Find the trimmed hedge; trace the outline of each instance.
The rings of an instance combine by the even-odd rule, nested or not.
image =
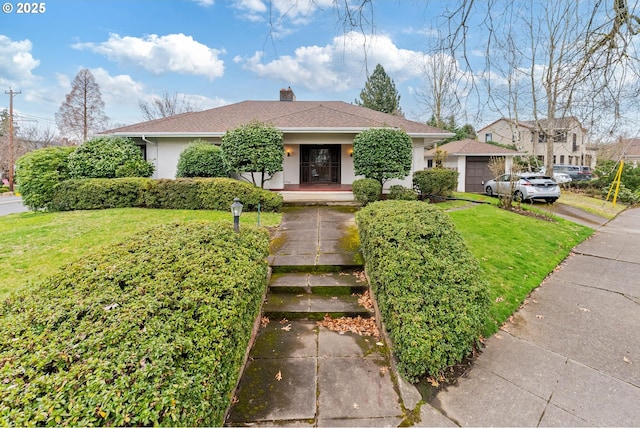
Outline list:
[[[415,190],[407,188],[401,185],[392,185],[390,189],[387,199],[396,200],[417,200],[417,195]]]
[[[488,316],[489,301],[487,284],[483,280],[479,265],[468,249],[463,239],[446,213],[436,207],[415,201],[384,201],[371,204],[359,211],[356,216],[367,273],[383,319],[393,343],[400,373],[410,382],[428,374],[436,376],[446,368],[463,360],[477,343]]]
[[[419,193],[422,199],[431,197],[433,196],[450,197],[457,187],[458,183],[458,172],[456,171],[442,168],[430,168],[432,169],[423,170],[414,172],[413,179],[413,186]]]
[[[12,426],[49,425],[93,426],[98,425],[125,426],[222,426],[250,339],[253,324],[258,317],[267,279],[268,232],[245,225],[238,235],[228,223],[193,223],[160,226],[139,234],[120,244],[107,247],[69,265],[39,285],[0,303],[0,421]]]
[[[364,206],[371,202],[377,201],[380,199],[382,191],[382,186],[380,182],[371,178],[364,178],[353,181],[352,186],[352,191],[355,200]]]
[[[119,179],[76,179],[64,181],[55,187],[53,196],[48,208],[53,211],[79,210],[134,207],[168,209],[197,209],[228,210],[237,196],[243,204],[245,211],[256,211],[259,202],[263,211],[279,211],[283,203],[282,195],[254,186],[250,183],[228,178],[185,178],[173,180],[167,179],[121,178]]]

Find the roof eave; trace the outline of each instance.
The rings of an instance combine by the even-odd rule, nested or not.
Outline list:
[[[134,137],[145,138],[151,137],[155,138],[168,137],[179,138],[202,137],[222,137],[226,132],[145,132],[135,131],[133,132],[119,131],[106,134],[108,135]],[[357,134],[373,127],[356,127],[334,128],[329,128],[291,127],[276,127],[284,133],[323,134],[335,133],[348,134]],[[455,134],[451,133],[406,132],[410,137],[417,138],[432,138],[443,139],[455,136]]]

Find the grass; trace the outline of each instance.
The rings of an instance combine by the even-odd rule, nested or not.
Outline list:
[[[219,220],[232,222],[231,213],[218,211],[170,210],[157,210],[134,208],[118,209],[53,213],[26,213],[3,216],[0,225],[0,300],[7,296],[11,291],[19,289],[53,273],[62,266],[99,247],[120,241],[124,238],[151,226],[178,221],[214,221]],[[261,213],[261,223],[264,227],[280,224],[281,214]],[[252,212],[244,213],[240,219],[241,224],[257,224],[257,214]]]
[[[607,219],[612,219],[623,210],[627,208],[627,205],[617,202],[615,207],[611,201],[612,197],[607,201],[600,199],[587,196],[586,195],[569,191],[563,189],[561,198],[559,200],[560,202],[583,210]]]
[[[485,336],[494,333],[524,301],[528,294],[542,282],[567,256],[573,247],[594,233],[592,229],[560,219],[555,222],[542,220],[506,211],[491,205],[475,205],[465,209],[449,211],[449,215],[464,238],[471,251],[478,260],[485,274],[485,278],[489,284],[492,304],[490,311],[490,319],[485,328]]]

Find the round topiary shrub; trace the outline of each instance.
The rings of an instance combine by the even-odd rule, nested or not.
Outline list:
[[[50,147],[33,151],[24,155],[18,159],[16,173],[16,182],[24,204],[34,211],[48,207],[54,196],[54,187],[63,181],[69,178],[68,165],[68,161],[70,154],[74,152],[75,147]]]
[[[70,155],[68,165],[70,178],[113,178],[117,177],[117,172],[119,168],[123,167],[129,163],[128,172],[133,171],[131,167],[140,162],[147,162],[143,159],[141,149],[135,145],[132,140],[122,137],[97,137],[81,145]],[[150,176],[153,171],[153,166],[144,172],[149,172],[146,177]],[[141,170],[141,167],[136,167],[137,172]]]
[[[380,182],[374,179],[368,178],[364,178],[353,181],[352,186],[352,192],[354,196],[354,199],[362,205],[365,206],[371,202],[379,200],[381,195],[382,189]]]
[[[176,177],[228,177],[228,168],[225,163],[222,151],[220,147],[202,140],[195,140],[181,153],[178,161]]]

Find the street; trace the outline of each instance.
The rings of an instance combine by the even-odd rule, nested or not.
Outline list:
[[[27,212],[28,208],[23,205],[21,197],[17,196],[0,196],[0,216],[16,213]]]

